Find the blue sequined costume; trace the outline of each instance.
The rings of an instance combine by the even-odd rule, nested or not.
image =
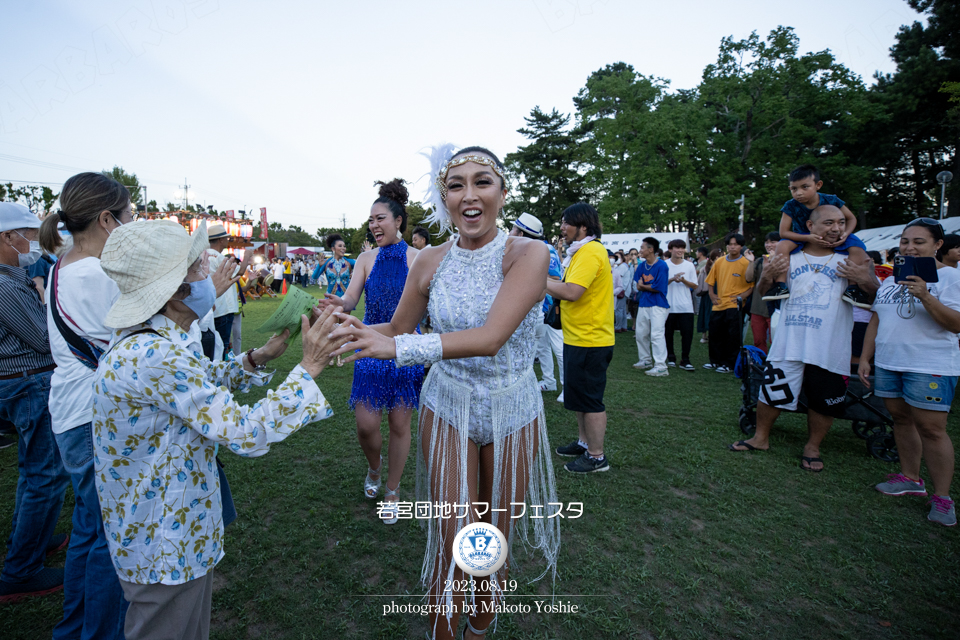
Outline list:
[[[401,405],[408,408],[417,408],[424,377],[424,367],[419,365],[398,368],[393,360],[383,360],[365,358],[356,361],[351,395],[349,401],[352,410],[360,403],[372,411],[388,411]],[[364,324],[371,325],[389,322],[398,306],[408,272],[406,257],[408,246],[403,240],[395,244],[379,248],[373,267],[365,283],[365,305]]]

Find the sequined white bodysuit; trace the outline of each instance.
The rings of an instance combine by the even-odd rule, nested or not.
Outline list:
[[[436,413],[441,419],[459,429],[468,428],[469,438],[481,446],[492,443],[495,437],[502,438],[532,422],[543,410],[542,398],[533,368],[536,345],[536,327],[542,320],[542,310],[539,301],[527,314],[517,329],[495,356],[440,361],[432,366],[423,387],[420,401]],[[495,239],[480,249],[471,251],[459,247],[455,236],[451,248],[438,267],[430,285],[429,314],[436,332],[441,334],[482,327],[503,282],[502,265],[507,236],[502,230]],[[467,424],[458,423],[450,407],[443,402],[443,397],[456,397],[458,407],[465,399],[470,410]]]
[[[417,467],[417,500],[428,504],[465,505],[471,502],[467,474],[456,471],[467,469],[470,440],[478,446],[493,446],[492,492],[487,521],[508,534],[509,545],[518,537],[528,549],[538,552],[547,563],[540,577],[550,573],[555,578],[559,544],[559,518],[532,517],[515,499],[534,506],[558,502],[542,399],[533,367],[537,325],[542,322],[541,304],[537,301],[495,356],[442,360],[433,364],[422,387]],[[459,237],[455,235],[430,284],[428,310],[437,334],[483,327],[503,283],[503,259],[508,236],[501,230],[494,240],[474,252],[458,247]],[[443,593],[448,604],[452,604],[456,565],[452,561],[437,572],[438,550],[446,548],[447,540],[474,518],[456,517],[454,527],[441,526],[435,517],[419,521],[428,529],[427,544],[421,578],[431,591]],[[494,586],[502,583],[506,578],[507,564],[488,578]],[[494,599],[499,601],[504,594],[495,586]],[[452,607],[445,618],[450,627]]]

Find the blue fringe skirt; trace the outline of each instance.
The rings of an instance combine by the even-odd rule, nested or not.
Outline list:
[[[398,368],[393,360],[382,360],[370,358],[356,360],[352,388],[349,404],[353,411],[359,403],[371,411],[389,411],[398,407],[416,409],[420,401],[420,394],[424,379],[424,366],[418,365]]]

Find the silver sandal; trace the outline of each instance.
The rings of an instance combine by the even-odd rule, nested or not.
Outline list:
[[[380,516],[384,524],[388,525],[392,525],[396,523],[398,519],[399,505],[399,500],[395,501],[389,501],[385,500],[380,511]],[[398,497],[399,486],[394,490],[390,490],[388,485],[385,485],[385,497]]]
[[[380,473],[382,469],[382,455],[380,458],[380,465],[377,470],[369,468],[363,485],[365,497],[369,499],[373,499],[377,497],[382,481],[382,474]],[[375,473],[379,476],[375,481],[370,478],[370,475]]]
[[[490,627],[489,626],[483,630],[479,630],[473,627],[468,617],[466,621],[466,625],[463,632],[462,636],[462,640],[465,640],[465,635],[468,628],[473,634],[478,635],[485,636]],[[494,617],[494,622],[496,619]]]

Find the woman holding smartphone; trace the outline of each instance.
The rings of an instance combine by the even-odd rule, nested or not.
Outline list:
[[[947,418],[960,370],[960,347],[957,335],[960,331],[960,273],[936,260],[936,255],[944,241],[944,230],[937,221],[929,218],[919,218],[906,225],[900,239],[899,255],[914,259],[918,271],[923,272],[922,260],[926,259],[936,265],[937,282],[926,282],[918,276],[910,275],[897,282],[897,276],[888,277],[881,285],[872,308],[873,316],[868,326],[858,371],[861,380],[869,389],[870,361],[874,360],[874,391],[884,402],[894,421],[894,432],[902,471],[888,475],[887,481],[876,485],[877,491],[892,496],[927,496],[926,486],[920,475],[921,457],[926,462],[933,484],[928,520],[952,527],[957,523],[954,504],[949,494],[954,468],[954,449],[946,430]]]

